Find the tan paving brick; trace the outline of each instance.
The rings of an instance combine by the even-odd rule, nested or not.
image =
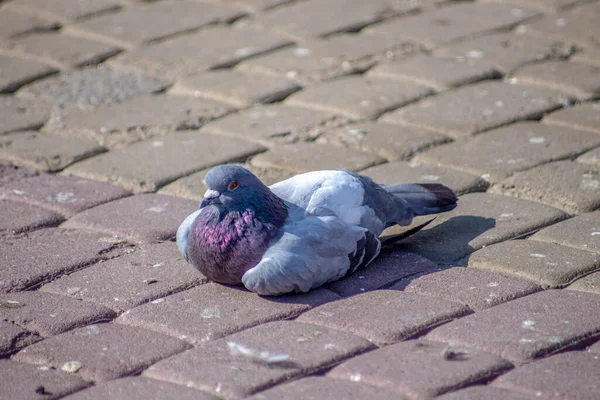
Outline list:
[[[536,12],[523,9],[516,9],[502,5],[474,3],[466,3],[444,7],[428,12],[375,25],[367,30],[380,34],[418,42],[430,48],[459,39],[467,38],[479,34],[512,27],[536,15]]]
[[[298,172],[307,172],[312,170],[331,169],[344,169],[352,171],[358,171],[383,162],[383,159],[373,154],[365,153],[355,149],[314,143],[299,143],[292,145],[284,145],[276,147],[264,153],[259,154],[251,160],[251,164],[258,167],[269,168],[269,167]]]
[[[577,158],[577,161],[586,164],[590,164],[594,166],[600,166],[600,148],[596,149],[588,152]]]
[[[195,131],[188,131],[175,134],[158,139],[139,142],[125,148],[113,151],[82,161],[67,169],[66,173],[117,184],[136,193],[155,191],[166,184],[183,176],[211,166],[242,159],[267,149],[257,144],[242,140],[229,141],[217,135],[199,133]]]
[[[42,365],[72,372],[86,380],[105,381],[136,373],[159,360],[183,351],[190,347],[185,342],[148,331],[115,324],[94,324],[58,335],[26,348],[13,357],[14,360],[34,364]]]
[[[38,175],[38,172],[28,168],[16,165],[8,161],[0,160],[0,186],[6,185],[8,183],[29,177]]]
[[[57,226],[64,221],[64,217],[54,212],[30,205],[1,199],[0,202],[0,237],[8,235],[14,235],[45,227]]]
[[[416,335],[430,328],[471,312],[468,307],[454,302],[408,293],[390,290],[379,290],[368,293],[360,294],[355,296],[318,307],[301,315],[296,321],[314,324],[352,333],[365,338],[380,347],[394,343]]]
[[[120,9],[123,3],[117,0],[54,0],[50,1],[40,0],[18,0],[7,5],[8,8],[20,10],[47,15],[62,22],[66,22],[70,20],[84,19],[103,12],[114,11]]]
[[[502,387],[537,397],[554,398],[573,398],[585,400],[591,400],[597,397],[597,384],[599,375],[600,358],[596,355],[584,352],[569,352],[550,357],[546,359],[517,368],[500,377],[493,382],[494,386]]]
[[[592,211],[600,207],[600,168],[570,161],[562,161],[544,165],[527,171],[518,173],[502,181],[490,189],[490,193],[497,193],[541,202],[575,214]]]
[[[449,300],[457,303],[464,304],[474,310],[486,309],[511,300],[539,291],[541,287],[531,282],[517,278],[471,268],[454,267],[446,270],[423,274],[417,277],[404,279],[390,289],[400,289],[410,293],[415,293]]]
[[[355,119],[373,119],[385,112],[395,109],[433,93],[431,88],[413,83],[384,79],[365,78],[357,76],[349,76],[322,83],[316,86],[307,88],[291,96],[284,102],[289,105],[305,107],[339,113]]]
[[[90,303],[75,300],[62,296],[36,291],[20,292],[0,295],[0,318],[43,336],[53,336],[72,329],[92,323],[111,320],[117,315],[108,308]]]
[[[327,302],[339,299],[337,295],[326,289],[320,289],[301,295],[289,295],[281,297],[261,297],[240,287],[228,287],[213,283],[209,283],[174,295],[159,299],[124,313],[116,322],[128,325],[148,329],[177,337],[195,344],[206,341],[218,339],[231,334],[266,322],[292,318],[307,310]]]
[[[108,64],[113,67],[128,70],[136,70],[152,76],[164,76],[172,78],[192,74],[211,69],[231,67],[243,60],[291,44],[289,40],[272,32],[249,28],[236,28],[221,26],[216,26],[203,29],[196,33],[184,36],[122,54],[110,60]]]
[[[391,124],[368,122],[346,125],[338,128],[324,129],[316,142],[318,143],[331,144],[356,148],[362,151],[374,153],[390,161],[405,160],[422,151],[449,141],[445,136],[414,127],[402,127]]]
[[[57,69],[47,64],[32,60],[18,57],[15,55],[0,54],[0,93],[8,93],[13,92],[22,86],[37,79],[56,73]]]
[[[5,397],[14,400],[36,400],[47,399],[52,400],[64,396],[82,389],[90,385],[78,377],[68,373],[48,368],[21,363],[9,360],[0,360],[0,374],[4,377],[0,382],[0,393]]]
[[[203,344],[182,354],[156,364],[143,373],[147,376],[203,390],[228,399],[243,397],[291,378],[318,372],[346,358],[369,349],[372,345],[365,340],[347,333],[290,321],[281,321],[258,326],[216,341]],[[254,357],[240,354],[239,347],[256,352],[265,352],[269,355],[287,355],[287,359],[269,364]],[[196,368],[201,364],[206,368]]]
[[[600,253],[600,211],[587,213],[551,226],[540,231],[531,237],[531,239],[558,244],[588,251],[596,252]]]
[[[543,227],[559,221],[567,217],[564,213],[557,209],[529,201],[502,196],[479,193],[471,193],[460,197],[457,208],[451,212],[439,215],[432,223],[418,233],[402,241],[395,245],[398,249],[419,254],[435,262],[447,264],[457,261],[478,249],[503,241],[519,237]]]
[[[571,107],[558,110],[544,117],[542,122],[550,124],[572,127],[597,133],[600,133],[600,102],[591,102],[589,103],[584,103]]]
[[[157,2],[129,8],[116,13],[112,13],[89,19],[68,27],[66,31],[98,38],[105,36],[126,47],[130,48],[180,33],[197,29],[209,24],[231,20],[240,16],[244,13],[234,8],[227,7],[223,5],[184,0],[186,1]],[[178,21],[174,25],[173,21]]]
[[[166,296],[174,292],[189,288],[207,281],[201,274],[190,266],[180,255],[175,244],[169,242],[160,244],[147,246],[142,249],[128,253],[122,256],[74,273],[51,282],[43,286],[40,290],[67,296],[104,305],[118,312],[127,310],[152,300]]]
[[[360,171],[361,174],[368,176],[378,183],[383,184],[414,183],[440,183],[450,187],[453,191],[459,195],[470,192],[485,191],[488,185],[483,179],[477,176],[452,169],[420,163],[415,161],[409,162],[393,162],[371,167],[365,170]]]
[[[427,399],[470,384],[485,381],[502,372],[511,368],[511,364],[500,358],[484,352],[466,348],[454,348],[443,343],[420,340],[400,343],[380,349],[352,359],[335,368],[326,375],[330,377],[377,387],[394,392],[412,399]],[[457,354],[451,358],[443,354]]]
[[[441,91],[479,81],[501,77],[501,73],[491,62],[483,60],[452,58],[439,58],[423,55],[416,55],[389,63],[381,63],[367,72],[367,76],[414,82],[432,87],[437,91]]]
[[[569,59],[573,61],[585,63],[590,64],[600,65],[600,50],[597,46],[591,47],[593,46],[586,46],[582,48],[578,48],[576,53]]]
[[[557,11],[561,9],[566,9],[585,2],[589,0],[483,0],[483,2],[498,3],[533,9],[538,9],[545,12],[552,12]]]
[[[31,100],[22,99],[12,96],[0,96],[0,118],[2,121],[2,125],[0,128],[0,135],[14,131],[18,131],[32,129],[38,129],[47,121],[50,115],[50,107],[43,102]]]
[[[103,152],[105,149],[94,140],[83,138],[70,137],[34,131],[27,131],[23,132],[18,132],[0,137],[0,158],[12,161],[20,164],[29,166],[35,169],[47,172],[49,171],[53,172],[58,171],[77,161],[94,155]]]
[[[519,85],[496,81],[478,83],[470,85],[437,95],[383,116],[380,121],[387,122],[405,124],[426,128],[457,138],[463,138],[497,127],[521,120],[528,119],[537,119],[547,112],[552,111],[569,102],[569,96],[561,92],[538,87]]]
[[[190,95],[230,104],[234,107],[243,108],[249,107],[257,103],[270,103],[282,100],[289,95],[301,89],[299,85],[289,79],[231,70],[218,70],[189,76],[179,79],[169,93],[177,94]]]
[[[516,400],[533,400],[537,397],[532,397],[524,394],[492,386],[473,386],[454,392],[449,393],[439,397],[436,399],[443,400],[509,400],[507,399]]]
[[[421,153],[414,160],[447,168],[456,168],[462,171],[478,175],[491,182],[498,182],[508,177],[515,172],[526,170],[548,162],[573,157],[599,145],[600,141],[600,136],[592,133],[561,126],[554,126],[525,121],[492,130],[471,139],[450,144]]]
[[[500,356],[517,363],[524,363],[570,347],[576,346],[581,342],[600,335],[600,318],[593,312],[600,303],[600,296],[594,294],[565,290],[547,290],[487,309],[454,321],[433,330],[427,337],[433,340],[451,342],[459,346],[468,346]]]
[[[52,279],[65,273],[73,271],[100,260],[110,258],[110,251],[116,248],[116,244],[111,242],[103,235],[75,230],[56,229],[50,228],[32,232],[22,238],[0,241],[0,263],[3,267],[3,273],[0,279],[0,293],[22,290]]]
[[[498,32],[448,44],[435,50],[432,54],[437,57],[454,57],[458,59],[467,59],[487,61],[492,63],[501,69],[504,73],[508,73],[525,64],[538,61],[567,57],[575,51],[575,47],[567,42],[541,36],[524,35],[513,32]]]
[[[267,10],[293,1],[294,0],[234,0],[235,6],[246,11],[254,13],[261,11]]]
[[[283,143],[291,143],[301,139],[313,139],[319,135],[321,127],[333,125],[343,124],[346,120],[331,112],[300,107],[296,107],[279,104],[272,104],[248,109],[211,122],[202,127],[202,132],[214,133],[243,138],[256,141],[267,146]]]
[[[600,272],[596,272],[585,276],[577,280],[567,287],[567,289],[586,292],[594,293],[600,295]]]
[[[229,108],[225,105],[208,100],[181,96],[156,95],[135,97],[121,103],[104,104],[92,109],[82,109],[78,107],[66,107],[62,110],[44,127],[45,131],[95,139],[101,145],[109,148],[118,147],[144,139],[167,135],[177,130],[197,129],[207,121],[229,113]],[[193,139],[197,132],[183,132],[169,137],[161,137],[154,141],[147,141],[139,145],[143,147],[149,147],[155,153],[167,151],[163,148],[159,152],[159,148],[180,142]],[[109,153],[101,157],[118,157]],[[211,136],[205,135],[207,143],[211,140]],[[143,155],[139,153],[138,158]]]
[[[117,236],[117,238],[109,238],[108,242],[119,243],[123,240],[131,240],[142,244],[160,242],[174,238],[179,224],[198,206],[195,202],[170,196],[150,194],[142,194],[121,199],[86,210],[69,219],[62,227],[72,229],[82,228],[100,232],[110,235]]]
[[[56,20],[49,19],[29,13],[21,12],[17,10],[9,9],[9,5],[4,5],[0,11],[0,37],[7,38],[35,31],[55,29],[60,26]]]

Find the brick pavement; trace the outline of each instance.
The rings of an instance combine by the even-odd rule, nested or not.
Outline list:
[[[600,0],[184,0],[0,0],[0,399],[296,399],[597,399],[600,392],[600,318]],[[201,180],[212,166],[225,163],[243,164],[269,184],[306,170],[342,168],[363,173],[382,183],[445,183],[460,195],[459,208],[438,218],[411,239],[387,247],[369,268],[307,294],[271,298],[212,283],[182,260],[173,241],[177,226],[196,206],[205,189]],[[396,226],[383,235],[401,232]]]

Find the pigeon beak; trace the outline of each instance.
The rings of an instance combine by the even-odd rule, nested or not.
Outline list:
[[[219,201],[220,194],[218,191],[209,189],[205,193],[203,199],[200,204],[199,208],[203,208],[209,205],[214,204],[220,204],[220,199]]]

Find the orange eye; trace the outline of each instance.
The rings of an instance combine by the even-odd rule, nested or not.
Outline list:
[[[234,181],[230,183],[228,188],[230,189],[228,190],[234,190],[238,187],[238,183],[235,181]]]

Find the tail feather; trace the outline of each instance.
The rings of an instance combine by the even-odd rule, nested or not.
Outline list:
[[[414,216],[419,216],[433,214],[450,211],[456,207],[458,198],[451,189],[441,184],[400,184],[396,185],[381,185],[385,190],[393,195],[398,207],[398,213],[392,221],[400,225],[407,225],[411,223]]]

